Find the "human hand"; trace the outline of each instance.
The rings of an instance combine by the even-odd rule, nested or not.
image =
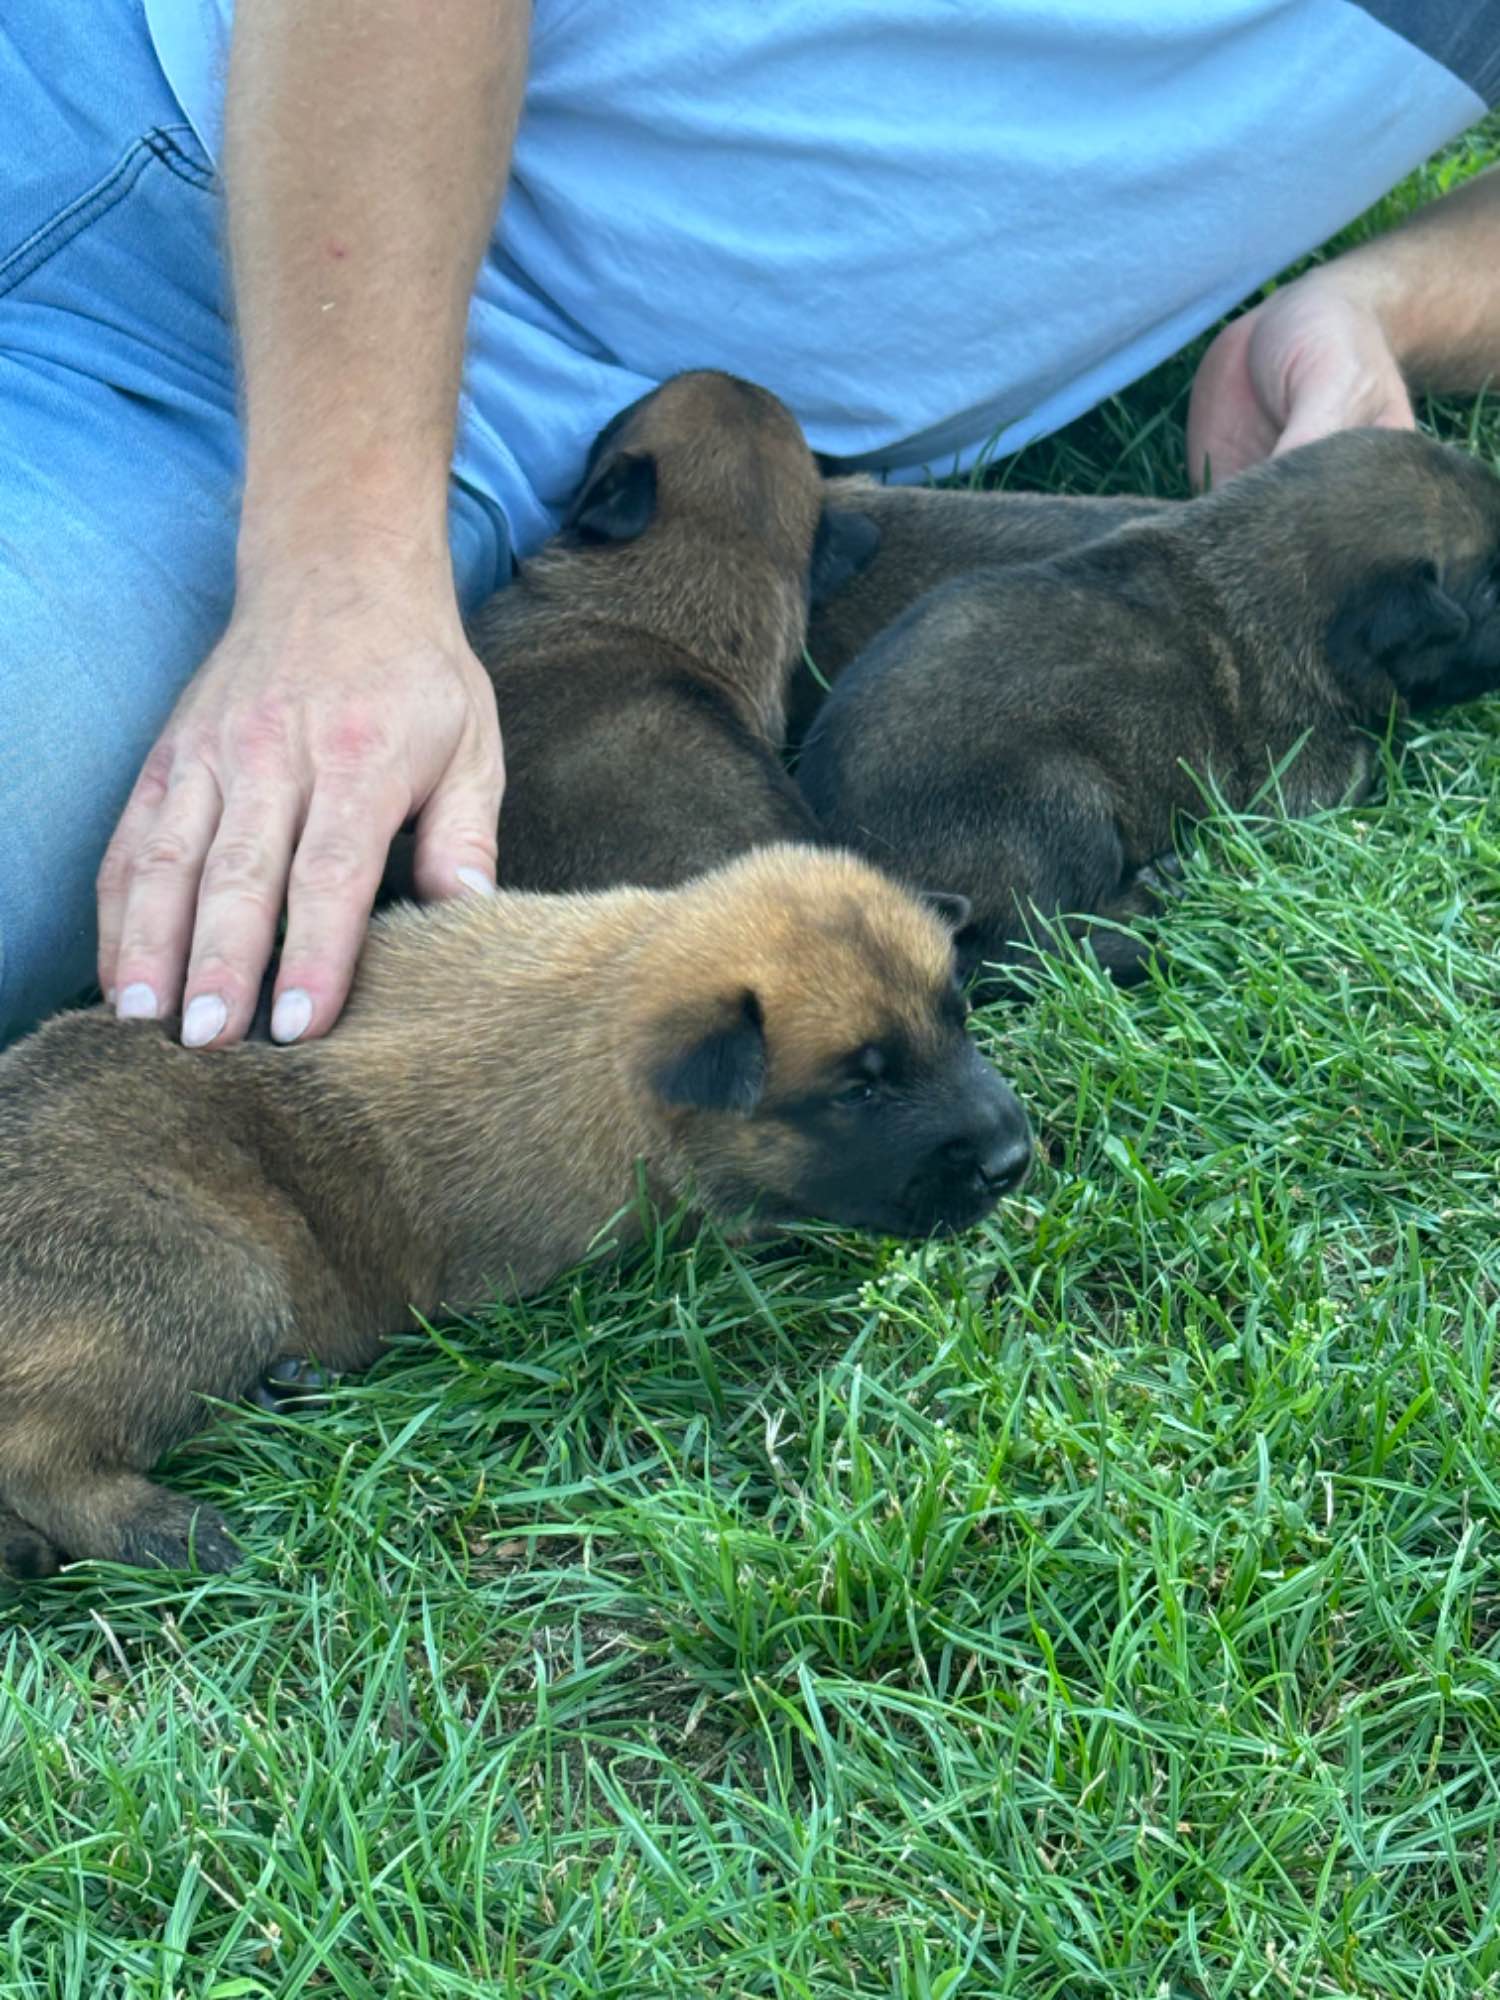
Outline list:
[[[1193,485],[1220,484],[1246,466],[1340,430],[1360,426],[1415,428],[1415,419],[1402,371],[1380,315],[1355,286],[1344,283],[1336,263],[1310,272],[1228,325],[1208,348],[1192,384],[1187,425],[1188,462]]]
[[[345,571],[243,590],[230,627],[180,698],[132,793],[99,873],[99,981],[121,1017],[165,1017],[182,1004],[182,1040],[193,1047],[241,1039],[251,1021],[283,904],[288,916],[272,1016],[272,1038],[285,1043],[325,1033],[345,1001],[392,835],[416,814],[415,885],[425,898],[493,888],[504,766],[492,685],[467,643],[450,584]]]

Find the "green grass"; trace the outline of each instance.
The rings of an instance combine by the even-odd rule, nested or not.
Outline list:
[[[1171,974],[1123,996],[1075,961],[1048,975],[1036,1004],[980,1023],[1033,1109],[1050,1161],[985,1231],[916,1253],[820,1234],[762,1255],[675,1246],[397,1350],[325,1412],[286,1420],[236,1414],[169,1474],[229,1510],[253,1555],[232,1579],[206,1581],[84,1569],[11,1603],[0,1636],[0,1992],[9,2000],[336,1995],[972,2000],[979,1996],[1452,1996],[1500,1992],[1500,1256],[1500,701],[1413,732],[1377,803],[1298,826],[1214,824],[1163,927]],[[1018,484],[1178,487],[1185,362],[1012,467]],[[1432,413],[1500,461],[1500,414]]]

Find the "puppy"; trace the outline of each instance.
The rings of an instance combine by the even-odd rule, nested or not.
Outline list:
[[[471,641],[495,683],[509,778],[500,822],[498,879],[503,887],[560,890],[672,885],[760,844],[820,839],[816,824],[781,764],[788,678],[802,655],[810,594],[838,588],[873,551],[877,532],[866,518],[825,504],[821,476],[794,417],[771,393],[725,373],[698,371],[680,375],[617,415],[596,440],[565,529],[471,621]],[[410,842],[402,841],[385,876],[386,896],[411,890]]]
[[[1201,812],[1206,781],[1237,811],[1263,798],[1301,815],[1364,793],[1371,781],[1378,732],[1397,702],[1418,710],[1465,699],[1500,685],[1500,482],[1477,460],[1411,432],[1365,431],[1329,437],[1244,473],[1216,492],[1051,560],[951,583],[925,597],[847,671],[820,714],[801,763],[801,783],[832,834],[912,880],[932,881],[971,897],[974,913],[959,946],[970,962],[1024,958],[1030,913],[1090,913],[1126,920],[1151,906],[1149,867],[1172,848],[1177,823]],[[1093,931],[1096,954],[1119,977],[1138,975],[1147,948],[1114,932]]]
[[[1064,553],[1132,521],[1163,514],[1182,503],[1144,497],[1076,497],[1034,493],[881,485],[864,477],[837,477],[825,481],[824,506],[836,520],[863,515],[879,538],[864,560],[845,562],[819,578],[808,628],[807,649],[816,673],[803,662],[794,671],[788,698],[788,738],[794,744],[803,740],[830,683],[890,624],[932,587],[980,568],[1026,562]]]
[[[937,914],[852,856],[778,846],[672,892],[625,890],[590,896],[496,895],[389,912],[375,923],[338,1033],[305,1046],[189,1053],[159,1024],[122,1024],[101,1010],[61,1016],[0,1058],[0,1557],[13,1574],[47,1574],[63,1555],[224,1568],[236,1558],[223,1521],[145,1478],[156,1459],[203,1424],[203,1398],[237,1399],[289,1355],[335,1370],[368,1366],[384,1335],[450,1305],[535,1290],[582,1257],[606,1228],[634,1240],[638,1162],[651,1197],[747,1232],[768,1232],[801,1216],[903,1235],[971,1224],[1025,1173],[1030,1145],[1021,1106],[967,1036],[948,929]]]

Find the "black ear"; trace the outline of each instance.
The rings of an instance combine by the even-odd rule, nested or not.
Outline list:
[[[815,604],[831,596],[868,566],[880,545],[880,532],[873,519],[862,514],[824,506],[822,510],[812,549],[809,579],[810,600]]]
[[[652,1080],[658,1096],[669,1106],[749,1114],[757,1107],[765,1085],[766,1058],[762,1011],[755,993],[747,991],[740,996],[732,1018],[709,1033],[690,1040],[657,1068]]]
[[[590,541],[624,542],[637,538],[650,523],[656,507],[657,477],[655,458],[648,453],[628,452],[613,458],[585,484],[568,519],[568,525]]]
[[[1423,564],[1374,578],[1349,593],[1333,619],[1328,638],[1328,654],[1336,669],[1356,682],[1376,673],[1388,675],[1403,695],[1419,697],[1440,682],[1447,662],[1444,651],[1464,640],[1470,632],[1470,617],[1463,605],[1444,588],[1432,564]]]
[[[918,892],[919,899],[938,917],[955,937],[967,928],[972,914],[972,904],[966,896],[956,893],[923,890]]]
[[[966,924],[954,933],[953,942],[956,975],[961,985],[967,985],[984,962],[984,938],[979,925],[971,922]]]

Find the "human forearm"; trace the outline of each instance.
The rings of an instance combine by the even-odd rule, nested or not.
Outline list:
[[[463,636],[446,537],[447,483],[470,289],[495,215],[524,83],[527,9],[517,0],[240,0],[232,51],[226,156],[231,252],[246,397],[246,469],[234,615],[225,636],[185,691],[146,764],[107,853],[99,881],[100,981],[127,1015],[183,1014],[183,1039],[196,1045],[237,1039],[248,1025],[282,908],[287,920],[271,1031],[281,1041],[324,1032],[338,1016],[392,833],[415,818],[417,887],[426,896],[493,882],[503,759],[492,688]]]
[[[1308,271],[1229,324],[1209,347],[1193,384],[1188,421],[1189,468],[1194,481],[1223,480],[1250,463],[1358,424],[1409,428],[1415,421],[1409,390],[1473,392],[1500,378],[1500,172],[1499,168],[1475,179],[1397,228]]]
[[[231,61],[225,159],[232,269],[244,379],[247,457],[241,540],[241,587],[323,548],[382,546],[396,535],[420,562],[446,567],[445,501],[467,309],[477,264],[496,214],[524,84],[528,9],[521,0],[375,0],[239,0]]]
[[[1477,392],[1500,375],[1500,169],[1492,169],[1420,211],[1405,224],[1367,242],[1313,274],[1375,313],[1406,378],[1414,387],[1439,392]]]

